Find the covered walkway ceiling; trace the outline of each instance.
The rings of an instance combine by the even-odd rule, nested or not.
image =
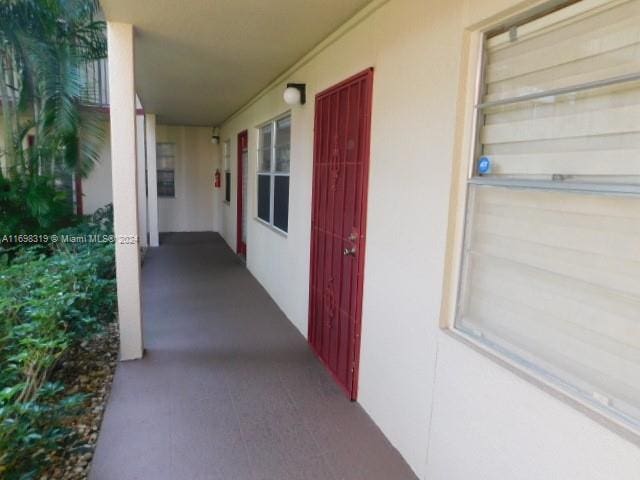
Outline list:
[[[146,110],[157,115],[162,123],[206,126],[219,124],[370,1],[362,0],[102,0],[101,4],[107,20],[134,24],[136,31],[136,87]]]

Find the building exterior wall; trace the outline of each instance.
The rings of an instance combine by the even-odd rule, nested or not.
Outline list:
[[[82,179],[83,205],[83,214],[91,214],[96,210],[112,202],[113,197],[112,186],[111,154],[109,121],[104,121],[101,126],[103,130],[104,139],[100,151],[100,159],[93,167],[87,177]]]
[[[541,3],[509,0],[393,0],[374,3],[368,15],[352,22],[290,74],[230,118],[222,127],[222,140],[231,139],[232,204],[218,203],[221,233],[234,250],[236,243],[237,134],[246,129],[249,133],[247,266],[304,336],[307,330],[314,107],[315,94],[366,68],[375,67],[374,83],[366,264],[365,269],[359,401],[421,478],[455,480],[482,479],[636,479],[640,470],[640,449],[580,412],[480,354],[440,328],[445,268],[451,263],[450,230],[462,207],[450,193],[467,164],[461,149],[470,79],[466,71],[471,50],[469,31]],[[292,108],[289,232],[286,237],[256,221],[257,125],[289,110],[281,98],[286,82],[306,82],[308,105]]]
[[[210,129],[202,127],[193,127],[157,125],[157,142],[172,142],[176,143],[175,186],[175,198],[159,198],[158,206],[159,228],[160,232],[185,231],[211,231],[217,229],[216,217],[219,213],[214,208],[215,197],[219,189],[213,189],[213,174],[219,166],[219,148],[210,143]],[[90,213],[112,201],[111,161],[108,123],[105,123],[105,141],[102,148],[100,159],[88,176],[83,180],[84,212]]]
[[[215,216],[219,214],[214,208],[214,201],[216,193],[213,184],[214,173],[219,164],[219,148],[211,143],[211,129],[203,127],[193,127],[158,125],[156,132],[158,143],[171,142],[176,144],[175,173],[175,198],[162,197],[158,198],[158,219],[160,232],[199,231],[213,231],[216,222]]]

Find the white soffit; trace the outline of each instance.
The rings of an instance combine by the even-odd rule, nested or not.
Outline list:
[[[367,4],[370,0],[102,0],[101,4],[107,21],[131,23],[136,29],[135,50],[136,88],[146,111],[157,114],[160,123],[209,126],[219,124],[268,84]]]

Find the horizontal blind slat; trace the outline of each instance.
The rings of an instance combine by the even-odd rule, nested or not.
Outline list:
[[[531,50],[540,44],[545,45],[551,36],[558,35],[553,39],[557,41],[566,38],[570,38],[584,31],[584,25],[592,19],[596,19],[596,25],[611,24],[638,11],[638,6],[634,4],[634,0],[581,0],[549,14],[518,26],[517,31],[518,42],[514,45],[510,33],[506,32],[488,39],[486,46],[496,58],[516,55],[526,50]]]
[[[573,298],[586,304],[592,304],[595,309],[615,312],[619,315],[633,317],[640,311],[640,300],[636,299],[640,290],[640,281],[637,277],[640,264],[626,260],[615,259],[604,255],[576,250],[571,248],[559,249],[553,246],[489,232],[474,231],[473,247],[469,254],[503,259],[534,268],[551,272],[560,273],[583,287],[573,290]],[[611,293],[619,293],[613,298]]]
[[[624,25],[618,25],[608,26],[606,33],[601,30],[592,31],[578,38],[571,38],[559,43],[550,43],[547,47],[501,61],[492,61],[488,63],[486,71],[486,82],[492,83],[541,71],[554,71],[560,66],[584,60],[588,60],[590,64],[595,63],[599,57],[604,57],[608,54],[618,51],[626,47],[636,47],[640,41],[640,15],[624,22]]]
[[[526,154],[574,152],[599,151],[610,151],[618,149],[627,149],[634,150],[640,148],[640,132],[632,132],[623,134],[616,134],[593,137],[580,137],[556,139],[537,139],[513,143],[497,144],[487,144],[483,146],[484,154]]]
[[[483,98],[483,103],[510,99],[527,95],[551,91],[558,88],[569,88],[593,82],[603,81],[613,78],[639,74],[640,70],[640,60],[634,60],[598,68],[585,67],[578,65],[571,65],[571,71],[563,75],[555,76],[543,75],[539,78],[520,78],[514,81],[508,80],[487,85],[487,93]],[[551,101],[555,100],[551,96]],[[625,53],[629,56],[629,52]]]
[[[542,209],[547,210],[556,210],[586,215],[593,215],[625,218],[640,219],[640,209],[638,205],[639,199],[632,201],[624,201],[625,197],[598,195],[591,195],[567,192],[549,192],[543,193],[532,190],[516,190],[515,195],[513,190],[505,188],[487,188],[480,190],[476,195],[480,197],[477,201],[483,203],[491,203]]]
[[[640,132],[640,104],[609,109],[598,113],[588,112],[562,116],[549,119],[539,119],[503,124],[486,125],[481,129],[481,143],[504,143],[533,140],[567,138]]]
[[[640,262],[640,236],[634,221],[630,220],[591,216],[583,216],[545,210],[530,211],[523,215],[499,216],[485,213],[481,210],[475,210],[474,215],[474,227],[481,231],[492,232],[496,234],[508,234],[513,238],[521,238],[559,248],[570,243],[572,249],[624,260]],[[616,230],[610,228],[615,224]]]
[[[640,81],[621,83],[598,88],[549,97],[542,97],[534,100],[511,103],[483,109],[484,124],[492,124],[507,123],[535,119],[549,118],[574,114],[599,111],[612,108],[635,105],[640,105]]]
[[[640,175],[640,149],[632,150],[613,150],[578,152],[565,152],[534,154],[500,154],[491,156],[492,166],[492,173],[498,175],[533,174],[551,175],[555,174],[568,175]]]
[[[596,315],[596,312],[585,313],[578,304],[572,302],[560,292],[556,290],[552,292],[537,289],[536,287],[544,284],[544,280],[532,283],[530,278],[519,278],[513,274],[515,269],[510,272],[505,269],[484,269],[476,266],[472,279],[479,286],[472,297],[472,302],[480,300],[488,302],[473,309],[478,319],[477,323],[483,322],[494,325],[500,319],[520,327],[522,334],[531,329],[550,337],[566,336],[565,340],[577,340],[586,347],[607,355],[614,362],[623,361],[627,368],[636,371],[640,368],[640,348],[634,344],[617,329],[595,328],[588,315]],[[490,290],[482,287],[485,279],[499,276],[500,280],[494,286],[499,287]],[[501,304],[504,310],[500,315],[487,315],[485,311],[497,303]],[[629,326],[628,331],[637,334],[639,326],[629,319],[620,319],[619,323],[626,321]],[[589,364],[590,360],[581,360],[577,357],[579,362]],[[553,309],[544,308],[549,305],[554,305]],[[594,368],[599,369],[600,365],[595,364]]]

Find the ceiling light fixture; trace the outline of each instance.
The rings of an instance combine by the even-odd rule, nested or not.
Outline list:
[[[298,83],[288,83],[283,95],[284,100],[287,104],[291,106],[300,105],[304,105],[306,101],[306,84]]]
[[[220,140],[220,131],[219,127],[214,127],[212,130],[211,143],[215,145],[219,144]]]

